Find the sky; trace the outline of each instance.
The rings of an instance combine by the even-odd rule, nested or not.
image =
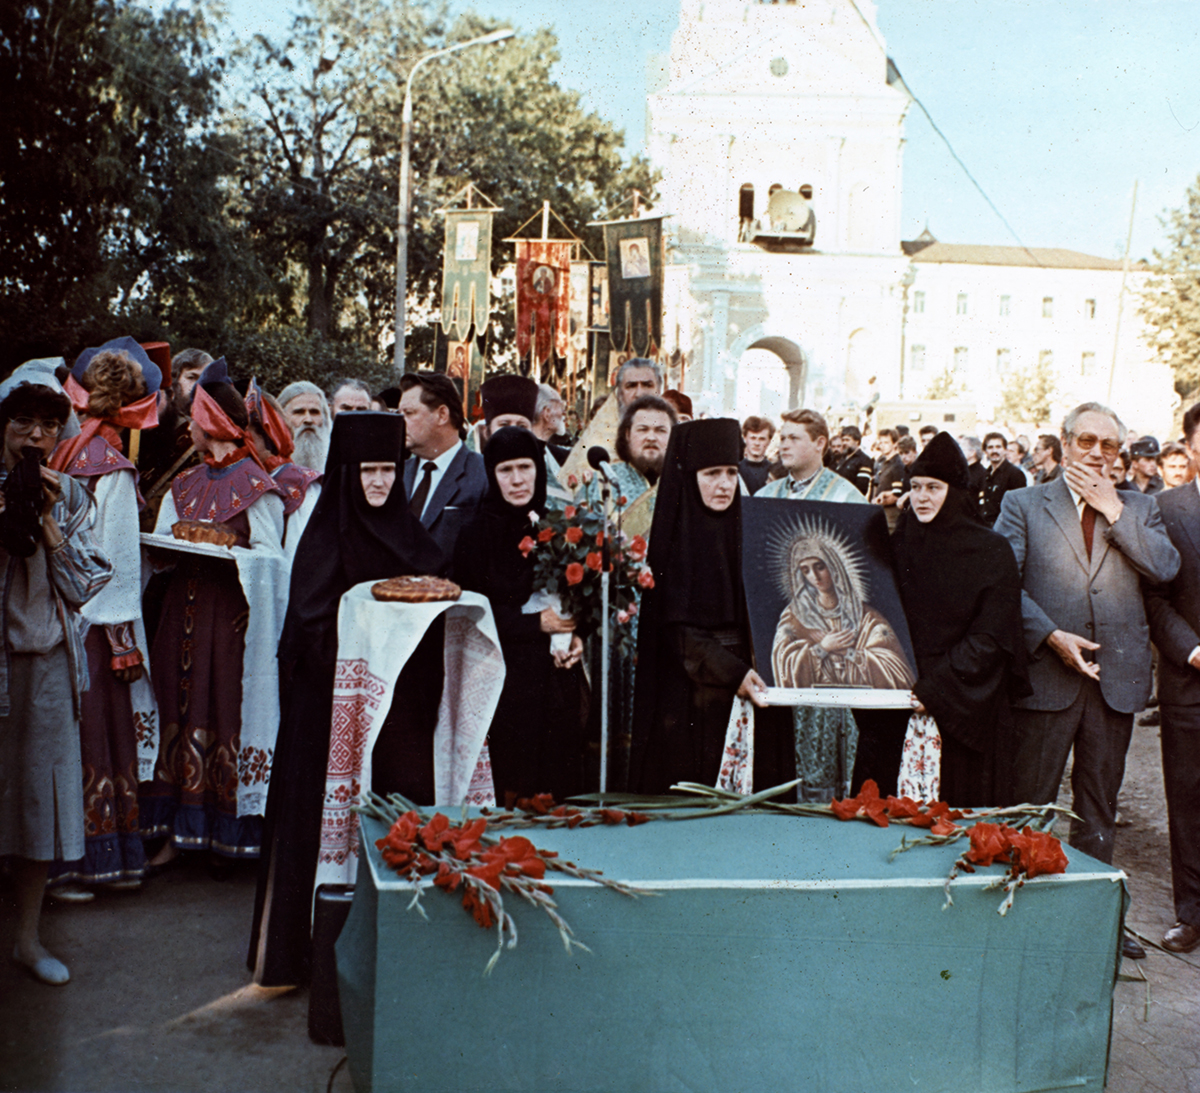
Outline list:
[[[970,171],[1015,231],[1017,239],[992,211],[916,106],[910,108],[905,130],[902,237],[913,238],[927,226],[944,242],[1064,247],[1106,257],[1120,257],[1124,250],[1135,181],[1138,187],[1130,256],[1144,259],[1167,242],[1159,217],[1182,204],[1200,171],[1200,5],[1189,0],[878,0],[877,23],[897,67]],[[628,151],[642,151],[645,133],[645,70],[650,55],[668,51],[679,13],[679,0],[452,0],[455,10],[473,9],[527,32],[548,25],[558,34],[561,58],[554,72],[561,85],[580,91],[586,106],[625,129]],[[282,34],[293,0],[227,0],[232,29]]]

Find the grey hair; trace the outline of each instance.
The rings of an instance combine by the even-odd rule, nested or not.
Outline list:
[[[620,389],[626,369],[649,369],[653,371],[655,378],[656,388],[662,390],[663,374],[661,366],[656,362],[647,358],[634,357],[623,363],[618,370],[613,385],[615,389]]]
[[[540,416],[547,407],[557,402],[565,404],[565,401],[557,390],[549,384],[542,383],[538,385],[538,395],[535,408],[535,418]]]
[[[290,402],[297,397],[304,394],[313,394],[320,398],[323,417],[327,423],[330,419],[330,413],[328,401],[324,393],[320,387],[313,383],[301,380],[290,383],[277,395],[277,401],[285,410]]]
[[[196,348],[187,348],[174,355],[171,364],[173,375],[177,376],[179,372],[185,369],[198,366],[204,368],[215,359],[206,351]]]
[[[1118,434],[1118,442],[1123,443],[1127,434],[1126,428],[1116,413],[1110,408],[1097,402],[1086,402],[1077,406],[1068,413],[1064,419],[1062,426],[1062,437],[1065,439],[1074,435],[1078,418],[1085,413],[1098,413],[1110,417],[1116,426]]]
[[[360,379],[352,377],[344,377],[336,380],[331,387],[329,393],[329,400],[332,401],[333,397],[342,389],[347,388],[360,391],[366,394],[369,399],[373,399],[374,395],[366,382]]]
[[[979,438],[974,436],[963,435],[959,439],[968,446],[977,457],[982,454],[982,444]]]

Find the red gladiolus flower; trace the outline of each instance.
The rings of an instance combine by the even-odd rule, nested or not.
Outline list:
[[[490,928],[494,923],[491,907],[489,903],[478,895],[473,887],[468,885],[464,890],[463,905],[473,916],[479,925],[484,928]]]
[[[1048,833],[1036,831],[1027,826],[1022,833],[1012,835],[1010,841],[1016,856],[1015,864],[1029,879],[1040,875],[1063,873],[1066,869],[1068,860],[1058,839]]]
[[[596,546],[603,547],[604,543],[604,535],[602,531],[597,533],[596,538]]]
[[[568,488],[575,490],[580,482],[575,474],[568,475],[567,484]]]
[[[887,813],[893,819],[899,819],[915,817],[920,815],[920,802],[916,802],[907,796],[899,798],[890,795],[887,799]]]
[[[645,556],[647,548],[647,543],[644,537],[639,535],[634,537],[629,546],[629,553],[632,558],[637,561],[641,561]]]
[[[869,778],[863,785],[859,794],[855,797],[840,801],[835,799],[831,803],[831,810],[841,821],[860,817],[869,819],[883,828],[890,825],[886,814],[887,802],[880,798],[877,783]]]
[[[493,857],[489,860],[490,850],[483,855],[482,863],[466,868],[465,872],[495,889],[499,890],[500,886],[499,878],[504,869],[506,862],[503,857]]]
[[[638,583],[640,587],[647,590],[654,588],[655,584],[654,578],[652,572],[648,569],[643,569],[638,576]]]
[[[486,819],[480,818],[459,829],[453,829],[451,843],[455,856],[461,860],[469,860],[472,854],[478,851],[481,847],[480,838],[486,829],[487,823]]]
[[[422,842],[427,849],[436,852],[440,851],[445,843],[451,840],[449,819],[444,815],[438,812],[426,826],[420,829],[419,834]]]
[[[462,881],[462,876],[460,872],[454,869],[448,864],[444,862],[439,865],[438,873],[434,880],[436,886],[446,891],[455,891]]]
[[[544,543],[548,542],[554,538],[555,532],[553,528],[545,528],[538,533],[537,540],[540,543]]]
[[[564,518],[569,520],[574,518],[576,514],[576,507],[573,505],[569,505],[564,509],[563,514]]]
[[[501,871],[508,870],[540,880],[545,876],[545,863],[530,840],[523,837],[517,836],[501,839],[498,845],[487,850],[482,856],[482,860],[490,866],[499,865]],[[499,888],[498,878],[493,887]]]
[[[975,824],[970,831],[970,847],[963,856],[967,861],[982,866],[990,865],[996,862],[1008,863],[1010,856],[1010,837],[1013,833],[1010,827],[980,822]]]
[[[523,555],[527,557],[536,547],[535,541],[530,536],[526,536],[520,542],[518,546]]]
[[[523,811],[534,813],[540,815],[545,815],[553,809],[555,802],[552,794],[545,793],[536,795],[532,798],[522,798],[517,801],[517,808]]]
[[[586,565],[594,571],[600,572],[602,564],[602,555],[598,552],[592,552],[587,554],[586,559]]]
[[[584,574],[584,567],[579,563],[575,562],[568,565],[565,571],[565,577],[569,585],[574,585],[578,584],[583,580]]]
[[[617,499],[617,503],[620,507],[624,507],[628,504],[628,500],[626,496],[622,495]]]
[[[581,528],[577,526],[572,526],[566,530],[565,535],[567,542],[573,545],[579,543],[583,537],[583,532]]]

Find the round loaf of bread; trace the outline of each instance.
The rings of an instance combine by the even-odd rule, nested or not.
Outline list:
[[[429,576],[401,576],[378,582],[372,586],[371,591],[374,599],[385,602],[420,603],[459,600],[462,591],[459,585],[444,578]]]
[[[220,523],[185,520],[181,520],[172,525],[172,533],[175,538],[183,541],[216,545],[226,547],[233,547],[237,541],[236,534]]]

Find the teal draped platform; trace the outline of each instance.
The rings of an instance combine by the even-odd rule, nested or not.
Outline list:
[[[429,889],[422,900],[430,921],[406,910],[412,890],[383,864],[373,844],[385,828],[366,820],[369,868],[360,868],[353,908],[336,950],[349,1066],[358,1093],[402,1090],[423,1093],[729,1093],[785,1090],[848,1093],[1005,1093],[1103,1089],[1125,896],[1123,874],[1068,847],[1069,872],[1026,884],[1006,918],[995,912],[1004,893],[980,888],[1000,867],[962,877],[953,887],[955,905],[943,912],[942,883],[966,840],[951,847],[920,847],[887,860],[910,828],[757,814],[616,828],[518,832],[582,865],[662,893],[636,901],[593,885],[549,874],[562,913],[591,951],[568,954],[549,919],[509,893],[504,898],[520,929],[517,949],[505,952],[489,979],[481,974],[495,946],[495,932],[478,927],[455,896]]]

